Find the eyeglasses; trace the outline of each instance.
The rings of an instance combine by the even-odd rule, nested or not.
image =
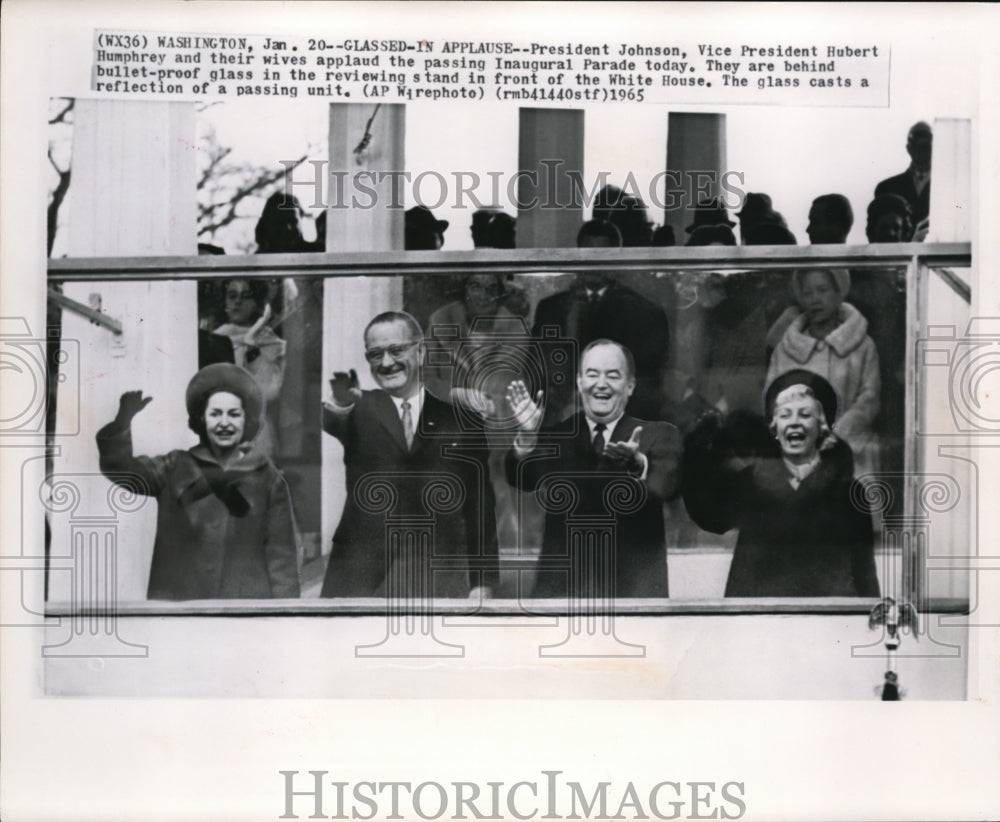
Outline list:
[[[252,292],[248,291],[227,291],[225,295],[226,300],[230,301],[245,300],[251,300],[254,298]]]
[[[382,361],[387,353],[394,360],[400,359],[404,354],[417,345],[419,341],[414,341],[406,344],[394,345],[383,348],[370,349],[366,350],[365,355],[366,360],[372,364],[376,364]]]

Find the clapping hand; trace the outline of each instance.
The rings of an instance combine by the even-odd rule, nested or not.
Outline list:
[[[334,402],[339,406],[349,406],[361,399],[362,395],[356,370],[352,369],[348,372],[334,372],[333,377],[330,381]]]
[[[271,318],[272,314],[271,306],[267,302],[261,315],[245,335],[245,339],[247,346],[256,346],[258,343],[257,336],[266,325]]]
[[[615,441],[609,442],[605,445],[604,454],[614,460],[622,462],[630,469],[637,469],[641,464],[639,457],[639,441],[642,431],[642,427],[638,426],[633,431],[628,441]]]
[[[542,411],[541,406],[544,392],[540,389],[533,400],[523,381],[515,380],[508,385],[506,392],[506,399],[520,430],[526,433],[535,433],[541,425],[542,417]]]

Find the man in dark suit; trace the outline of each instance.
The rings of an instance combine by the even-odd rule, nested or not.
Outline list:
[[[574,287],[541,300],[536,308],[532,333],[535,338],[545,339],[547,329],[557,328],[560,338],[575,340],[580,350],[595,339],[609,338],[626,347],[634,355],[636,386],[628,410],[640,418],[658,419],[663,402],[662,381],[669,345],[669,328],[666,314],[662,308],[631,289],[614,281],[608,272],[588,271],[581,275]],[[550,368],[548,372],[546,422],[557,422],[573,411],[573,362],[566,361],[561,368]],[[621,247],[622,240],[615,226],[605,220],[590,220],[581,229],[576,242],[580,248]]]
[[[508,479],[522,490],[537,493],[546,511],[543,542],[534,592],[535,597],[668,597],[668,583],[663,502],[677,495],[681,448],[679,431],[666,422],[643,422],[625,413],[626,405],[636,386],[634,365],[631,353],[617,342],[603,339],[593,341],[583,352],[576,381],[583,412],[539,432],[543,391],[532,398],[523,382],[513,381],[508,388],[507,399],[520,431],[507,457]]]
[[[422,330],[412,315],[388,311],[374,318],[364,332],[367,359],[378,390],[362,392],[355,372],[336,372],[331,382],[333,398],[323,406],[323,429],[343,443],[348,497],[334,540],[321,596],[451,597],[489,598],[498,578],[495,504],[487,466],[488,446],[480,419],[433,396],[422,386],[421,373],[425,354]]]
[[[911,159],[911,164],[906,171],[881,181],[876,187],[874,193],[876,197],[883,194],[895,194],[901,196],[910,204],[914,222],[917,226],[929,216],[932,145],[932,129],[926,122],[918,122],[911,127],[908,134],[906,149]]]

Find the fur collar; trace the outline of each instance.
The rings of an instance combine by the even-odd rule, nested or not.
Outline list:
[[[807,318],[802,312],[798,313],[787,329],[781,341],[781,347],[791,358],[800,363],[806,363],[821,343],[828,345],[838,357],[844,358],[863,343],[867,335],[868,322],[855,307],[846,302],[841,305],[840,314],[842,321],[824,340],[817,340],[805,331]]]

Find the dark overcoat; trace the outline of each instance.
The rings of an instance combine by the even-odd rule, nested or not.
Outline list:
[[[649,461],[645,479],[626,472],[620,465],[594,452],[585,416],[581,413],[541,432],[536,447],[525,455],[512,448],[506,458],[508,480],[523,491],[535,492],[546,511],[543,540],[534,592],[535,597],[560,597],[607,593],[600,577],[609,569],[603,565],[607,556],[596,552],[591,558],[601,566],[592,572],[583,567],[571,567],[571,542],[589,538],[598,542],[609,534],[613,544],[614,597],[668,597],[668,576],[663,503],[677,494],[681,449],[680,432],[666,422],[645,422],[625,414],[612,432],[611,441],[627,441],[640,425],[639,449]]]
[[[130,430],[111,423],[96,434],[102,472],[114,483],[135,493],[156,497],[158,506],[157,525],[147,597],[166,600],[299,597],[298,539],[287,484],[272,463],[251,445],[241,445],[242,459],[224,472],[208,447],[203,444],[187,450],[175,450],[160,456],[134,456]]]
[[[820,464],[794,489],[789,481],[789,473],[776,447],[741,460],[721,451],[705,438],[691,435],[686,442],[683,479],[683,497],[691,519],[704,529],[719,534],[734,528],[740,529],[724,593],[728,597],[878,597],[879,590],[874,559],[872,517],[861,488],[854,486],[851,448],[839,439],[831,449],[821,452]]]
[[[473,587],[496,585],[499,577],[494,495],[487,468],[489,451],[482,422],[475,414],[452,406],[426,391],[412,446],[408,450],[395,403],[386,391],[364,391],[360,400],[348,410],[338,411],[324,404],[323,429],[343,444],[347,491],[346,505],[334,538],[321,596],[344,597],[422,596],[430,579],[434,597],[467,597]]]
[[[908,170],[885,179],[878,183],[873,194],[877,197],[884,194],[894,194],[900,196],[910,204],[912,212],[914,226],[929,215],[930,197],[930,181],[925,185],[922,191],[918,193],[912,176]]]

